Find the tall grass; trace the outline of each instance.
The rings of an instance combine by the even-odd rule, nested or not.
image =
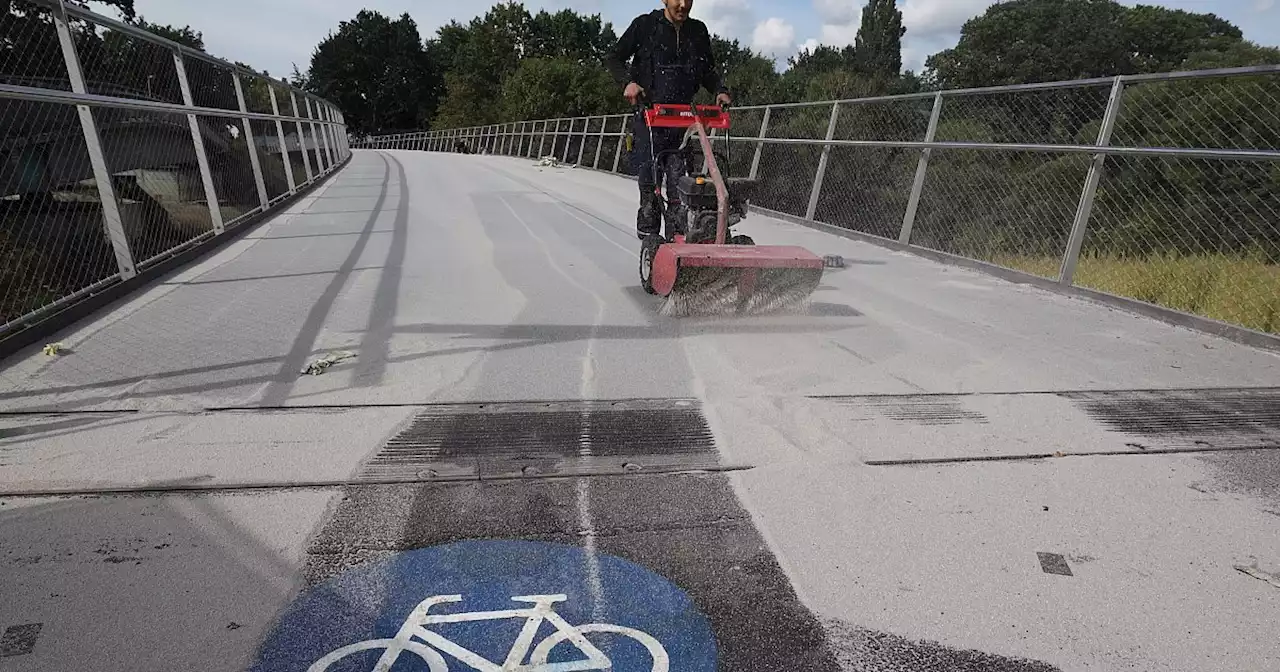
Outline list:
[[[1280,334],[1280,266],[1262,260],[1221,255],[1158,255],[1140,258],[1096,254],[1081,256],[1075,276],[1077,285],[1269,333]],[[988,262],[1048,278],[1057,278],[1061,260],[1055,258],[995,254]]]

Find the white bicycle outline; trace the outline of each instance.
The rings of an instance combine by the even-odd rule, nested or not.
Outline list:
[[[371,672],[388,672],[404,652],[412,653],[425,662],[431,672],[448,672],[448,665],[440,650],[480,672],[574,672],[584,670],[613,670],[612,663],[606,655],[587,640],[585,633],[612,633],[631,637],[646,647],[653,660],[651,672],[669,672],[669,657],[664,647],[656,638],[639,630],[622,626],[601,623],[572,626],[554,611],[554,603],[567,601],[567,594],[512,596],[511,601],[533,604],[530,608],[432,615],[428,613],[433,606],[462,602],[463,595],[432,596],[418,604],[393,638],[366,640],[336,649],[312,664],[307,672],[325,672],[337,661],[354,653],[377,649],[386,649]],[[435,624],[514,619],[527,619],[502,665],[498,665],[430,630],[426,626]],[[588,659],[559,663],[547,663],[552,650],[564,641],[572,642]],[[557,628],[533,649],[529,665],[522,664],[544,620]],[[415,637],[425,642],[414,641]]]

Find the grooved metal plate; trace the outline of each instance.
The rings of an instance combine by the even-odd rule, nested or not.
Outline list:
[[[696,400],[596,401],[452,404],[428,407],[365,464],[358,478],[507,478],[706,469],[720,467],[711,431]]]
[[[989,421],[984,414],[965,408],[964,404],[965,398],[958,395],[909,395],[905,396],[877,396],[832,398],[833,403],[858,409],[859,415],[858,419],[870,419],[881,417],[901,422],[923,425],[946,425],[971,423],[984,424]]]
[[[1236,445],[1280,445],[1280,388],[1263,389],[1131,391],[1060,393],[1062,397],[1069,399],[1096,421],[1111,431],[1169,441],[1201,442],[1220,447]]]

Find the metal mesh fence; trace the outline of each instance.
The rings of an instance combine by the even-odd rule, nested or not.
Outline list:
[[[1056,277],[1071,228],[1090,159],[1081,154],[1055,155],[969,150],[936,151],[931,160],[912,237],[914,244],[1043,276]]]
[[[9,11],[0,13],[0,83],[12,85],[55,89],[69,91],[71,87],[69,78],[52,15],[46,8],[23,0],[12,0]]]
[[[69,106],[0,99],[0,230],[0,324],[12,329],[25,317],[99,283],[119,276],[116,262],[103,228],[102,207],[75,107]]]
[[[112,29],[78,21],[73,24],[77,29],[76,47],[82,64],[86,88],[89,93],[119,97],[181,104],[183,100],[172,52],[164,46]]]
[[[934,105],[932,96],[899,100],[888,100],[859,103],[841,104],[832,139],[843,140],[887,141],[924,141]]]
[[[1220,71],[1139,76],[843,101],[744,108],[733,111],[733,141],[715,139],[729,176],[756,178],[751,203],[765,209],[972,259],[1260,331],[1280,334],[1280,65]],[[633,118],[624,114],[600,122],[568,119],[522,122],[497,128],[498,151],[520,157],[549,157],[632,176],[633,156],[619,145]],[[459,142],[473,143],[477,128],[427,132],[425,148],[455,152]],[[385,146],[385,139],[373,138],[368,146]]]
[[[204,140],[215,190],[224,222],[229,225],[260,207],[252,164],[243,131],[243,124],[239,118],[229,117],[199,116],[198,120],[203,128],[207,127],[209,131]]]
[[[295,91],[286,85],[93,12],[81,5],[50,0],[9,0],[0,16],[0,124],[0,339],[6,339],[109,283],[130,278],[262,211],[261,182],[270,201],[280,201],[345,158],[336,112],[312,98],[312,114],[294,108]],[[48,103],[49,89],[61,91],[68,100]],[[236,91],[239,80],[244,101],[243,111]],[[175,111],[171,105],[191,105],[186,111]]]
[[[1111,84],[1105,83],[1079,87],[1021,90],[993,93],[975,92],[945,97],[935,140],[943,142],[1014,143],[1058,145],[1079,144],[1094,145],[1107,107]]]
[[[138,265],[144,267],[153,261],[212,231],[211,217],[205,200],[191,134],[185,115],[180,115],[124,109],[98,108],[93,113],[102,142],[102,148],[130,248]]]
[[[1074,279],[1084,286],[1267,332],[1280,333],[1280,169],[1280,165],[1268,162],[1135,157],[1110,159]]]
[[[893,148],[837,147],[831,150],[823,189],[817,204],[815,219],[821,221],[883,238],[897,239],[903,222],[919,155],[917,151]]]
[[[188,77],[194,106],[230,110],[238,110],[239,106],[235,91],[233,71],[229,68],[198,58],[186,57],[184,62]]]
[[[306,144],[311,164],[314,170],[320,173],[324,172],[328,167],[322,152],[322,146],[319,135],[317,131],[317,125],[313,122],[308,122],[303,124],[304,134]]]
[[[1280,150],[1280,74],[1264,74],[1251,76],[1142,82],[1128,85],[1125,90],[1123,107],[1111,142],[1118,146],[1234,149],[1251,150]]]
[[[257,148],[259,161],[269,200],[273,201],[289,193],[289,184],[285,167],[285,154],[282,152],[275,122],[263,120],[250,120],[251,127],[255,144]]]

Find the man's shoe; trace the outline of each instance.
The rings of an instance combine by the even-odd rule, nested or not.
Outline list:
[[[643,241],[647,236],[660,234],[661,230],[661,222],[660,215],[652,198],[642,203],[637,212],[637,222],[636,226],[638,238]]]

